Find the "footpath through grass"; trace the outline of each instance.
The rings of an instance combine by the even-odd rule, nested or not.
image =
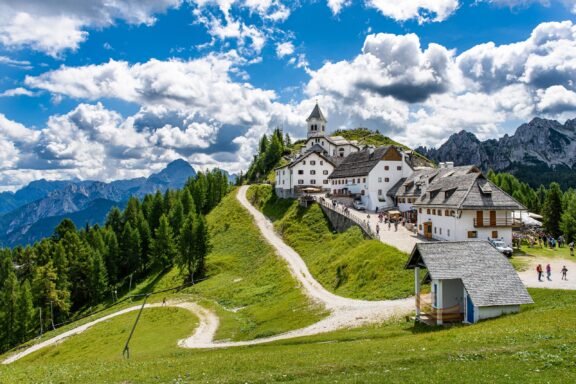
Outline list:
[[[57,365],[49,361],[18,362],[13,365],[0,367],[0,383],[32,382],[37,383],[191,383],[199,382],[218,383],[263,383],[280,382],[303,383],[505,383],[576,383],[576,292],[530,289],[536,305],[523,306],[520,314],[506,316],[474,325],[445,328],[414,327],[412,323],[400,322],[352,330],[344,330],[328,334],[249,347],[218,350],[204,350],[160,349],[158,353],[130,361],[107,359],[105,349],[98,356],[91,354],[77,361],[59,360]],[[117,349],[109,348],[116,354]]]
[[[254,185],[249,188],[247,198],[259,209],[274,222],[275,229],[282,235],[285,242],[295,249],[303,258],[314,277],[327,289],[339,295],[354,298],[373,300],[405,298],[413,294],[413,274],[403,269],[408,255],[393,247],[376,240],[366,240],[359,228],[354,227],[342,234],[334,233],[319,205],[314,204],[308,208],[300,207],[297,201],[288,199],[277,199],[270,185]]]

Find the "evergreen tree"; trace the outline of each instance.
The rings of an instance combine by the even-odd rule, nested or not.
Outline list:
[[[155,238],[152,240],[151,249],[155,266],[160,267],[167,267],[173,264],[177,254],[175,242],[169,222],[166,216],[162,215],[160,219],[160,223],[155,233]]]
[[[137,271],[140,264],[139,261],[141,249],[139,233],[137,229],[132,227],[130,223],[126,223],[121,238],[120,246],[122,265],[122,276],[127,276]]]
[[[562,210],[562,194],[559,183],[550,183],[550,187],[546,196],[542,212],[544,229],[555,237],[557,237],[561,234],[560,223],[563,211]]]
[[[110,284],[116,284],[119,278],[119,267],[121,263],[120,253],[119,246],[116,234],[113,230],[109,229],[110,230],[105,231],[104,238],[107,248],[104,254],[104,259]]]
[[[164,200],[162,194],[158,190],[154,196],[151,209],[150,215],[148,219],[150,231],[154,233],[159,224],[160,217],[162,216],[163,212]]]
[[[188,215],[190,212],[195,213],[196,213],[196,207],[194,201],[190,192],[190,188],[188,187],[182,190],[181,199],[182,206],[183,208],[183,212],[184,216]]]
[[[106,221],[105,226],[112,229],[115,233],[117,237],[118,236],[122,233],[123,227],[122,218],[122,214],[118,207],[113,207],[108,214],[107,217]]]
[[[55,229],[54,231],[53,238],[57,241],[63,238],[68,233],[76,233],[77,229],[72,220],[68,219],[63,219],[60,223]]]
[[[51,302],[52,304],[52,310],[54,314],[54,322],[57,322],[59,318],[64,319],[70,311],[69,302],[70,293],[68,291],[57,289],[56,284],[57,278],[56,271],[51,262],[43,266],[39,267],[32,285],[33,295],[38,306],[42,308],[43,318],[44,328],[51,322]]]
[[[94,305],[101,301],[104,297],[108,286],[108,279],[105,264],[101,254],[97,251],[94,251],[92,258],[92,264],[90,276],[90,291],[91,303]]]
[[[33,299],[30,285],[27,279],[22,285],[17,307],[16,316],[17,327],[16,332],[18,342],[26,341],[34,328],[35,312],[33,304]]]
[[[568,200],[566,208],[561,217],[560,228],[565,237],[565,238],[568,243],[576,240],[576,195],[572,194]]]
[[[0,324],[2,324],[2,340],[0,342],[4,348],[18,341],[16,336],[17,324],[17,310],[20,297],[20,289],[15,273],[11,271],[4,282],[0,292],[0,308],[3,308],[0,312],[1,318]]]
[[[176,199],[172,205],[170,213],[170,217],[169,219],[171,228],[173,229],[174,235],[176,238],[179,234],[179,232],[184,220],[184,208],[182,203],[180,199]]]
[[[179,250],[178,265],[180,269],[186,276],[186,281],[193,281],[193,278],[195,270],[195,260],[196,256],[195,249],[195,226],[196,214],[190,213],[186,218],[182,227],[179,239]]]

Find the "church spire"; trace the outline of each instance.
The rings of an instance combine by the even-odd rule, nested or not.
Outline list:
[[[319,106],[317,100],[315,106],[309,117],[306,120],[308,124],[308,138],[313,137],[324,136],[326,131],[325,132],[327,120],[324,116]]]

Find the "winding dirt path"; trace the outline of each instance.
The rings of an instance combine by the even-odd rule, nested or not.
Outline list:
[[[341,297],[326,290],[318,281],[314,279],[300,255],[285,243],[274,230],[272,223],[259,211],[249,203],[246,197],[247,186],[242,186],[236,196],[241,205],[250,213],[263,236],[275,249],[278,255],[286,262],[291,273],[299,283],[305,294],[314,301],[324,306],[331,313],[328,317],[307,327],[268,337],[254,340],[237,342],[231,341],[221,342],[213,340],[219,325],[219,319],[215,313],[193,302],[168,302],[167,305],[187,309],[199,318],[199,325],[192,336],[178,341],[178,345],[183,348],[200,349],[223,348],[253,345],[334,331],[340,329],[357,327],[365,325],[379,323],[396,316],[401,316],[408,313],[414,308],[414,298],[396,300],[376,301],[359,300]],[[4,360],[2,364],[8,364],[40,349],[57,343],[73,335],[81,333],[99,323],[132,311],[138,310],[141,306],[134,306],[111,314],[78,327],[35,345]],[[162,304],[148,304],[145,308],[158,307]]]

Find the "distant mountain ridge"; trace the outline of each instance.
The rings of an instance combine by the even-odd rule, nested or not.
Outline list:
[[[533,120],[518,127],[514,135],[506,135],[500,138],[481,141],[472,133],[463,130],[450,136],[447,141],[438,148],[430,148],[420,147],[415,149],[428,158],[438,162],[452,161],[457,165],[475,164],[485,171],[491,169],[498,172],[508,172],[515,175],[532,186],[537,187],[541,184],[547,185],[553,181],[559,182],[563,188],[576,187],[576,119],[568,120],[563,124],[555,120],[535,118]]]
[[[120,180],[107,183],[96,181],[52,181],[40,180],[32,183],[13,194],[9,193],[0,194],[0,204],[4,212],[0,214],[0,246],[10,246],[31,243],[51,233],[56,225],[65,217],[69,217],[79,226],[103,222],[108,211],[113,205],[122,206],[132,195],[139,198],[149,193],[182,188],[188,179],[196,176],[196,172],[190,164],[183,160],[176,160],[167,165],[165,169],[146,178],[138,178],[126,180]],[[5,201],[9,201],[15,206],[12,210],[5,209]]]

